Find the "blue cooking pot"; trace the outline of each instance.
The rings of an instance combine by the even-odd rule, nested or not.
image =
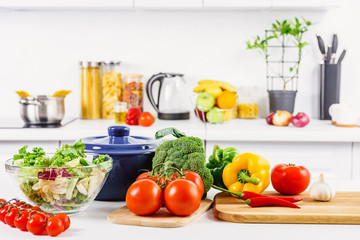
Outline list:
[[[152,138],[136,136],[130,136],[130,128],[126,126],[122,126],[110,126],[108,129],[108,136],[103,136],[83,138],[82,141],[86,147],[84,152],[98,154],[108,154],[113,160],[113,167],[102,189],[94,200],[113,201],[120,201],[125,200],[126,192],[129,187],[143,171],[140,170],[151,170],[152,166],[152,159],[159,142]]]

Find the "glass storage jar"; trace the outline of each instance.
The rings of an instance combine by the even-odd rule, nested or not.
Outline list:
[[[99,69],[100,63],[95,61],[80,61],[81,77],[81,119],[101,119],[101,90],[100,73]]]
[[[257,88],[255,87],[248,86],[244,87],[240,87],[238,90],[238,104],[237,109],[238,117],[244,119],[253,119],[257,118],[259,114],[258,105],[258,95]]]
[[[102,119],[113,119],[113,110],[116,102],[121,102],[122,87],[122,83],[120,69],[120,61],[105,61],[101,63],[101,71],[102,93]]]
[[[139,74],[127,74],[123,76],[123,90],[122,101],[127,103],[127,107],[130,108],[134,108],[132,107],[139,108],[142,112],[143,110],[143,86],[142,79],[143,75]]]
[[[114,108],[113,112],[114,116],[115,124],[124,124],[125,122],[126,117],[128,112],[127,107],[127,103],[125,102],[116,102]]]

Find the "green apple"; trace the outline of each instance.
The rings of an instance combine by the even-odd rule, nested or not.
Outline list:
[[[222,123],[224,121],[225,117],[225,112],[220,110],[219,112],[219,108],[214,108],[212,109],[211,110],[207,112],[206,117],[209,122],[214,123]]]
[[[215,105],[215,100],[214,96],[210,93],[206,92],[202,92],[197,96],[196,103],[198,109],[204,112],[206,112],[210,109]]]

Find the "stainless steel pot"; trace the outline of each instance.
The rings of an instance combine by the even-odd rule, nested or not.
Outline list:
[[[37,95],[39,96],[31,97],[21,98],[19,102],[20,104],[20,114],[22,118],[26,124],[59,124],[64,117],[65,112],[64,103],[64,97],[52,97],[44,95]]]

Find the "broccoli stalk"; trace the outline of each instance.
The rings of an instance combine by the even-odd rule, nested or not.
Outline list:
[[[165,129],[159,130],[156,134],[157,139],[165,136],[169,134],[173,134],[178,139],[172,140],[168,140],[163,143],[157,147],[153,161],[153,172],[162,175],[170,175],[176,172],[173,168],[183,171],[189,170],[198,173],[201,177],[203,181],[204,185],[204,193],[207,193],[210,189],[213,183],[213,177],[211,174],[210,170],[206,168],[205,164],[206,158],[202,140],[199,138],[190,136],[186,136],[178,130],[174,128],[169,128]]]

